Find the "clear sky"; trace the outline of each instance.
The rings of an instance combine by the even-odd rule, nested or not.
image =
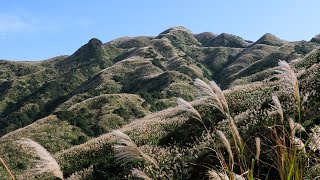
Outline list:
[[[0,11],[0,59],[19,60],[41,60],[60,55],[69,55],[95,36],[103,42],[107,42],[113,39],[124,36],[155,35],[173,26],[184,26],[195,33],[207,31],[217,33],[225,32],[237,35],[249,40],[255,41],[264,34],[269,32],[283,39],[292,41],[299,40],[309,40],[315,35],[320,33],[320,0],[197,0],[92,0],[1,0]]]

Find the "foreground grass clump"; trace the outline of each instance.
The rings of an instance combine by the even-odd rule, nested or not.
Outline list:
[[[318,131],[316,126],[309,135],[304,128],[299,122],[301,122],[301,104],[299,86],[295,73],[285,61],[280,61],[279,64],[281,71],[281,75],[285,81],[286,88],[293,96],[295,100],[296,114],[291,114],[285,115],[278,97],[275,93],[272,97],[273,103],[273,111],[269,113],[271,117],[277,115],[273,122],[272,126],[265,127],[264,130],[274,135],[269,137],[254,137],[255,146],[252,146],[247,139],[243,139],[230,112],[226,99],[223,93],[216,83],[212,82],[208,84],[199,79],[195,79],[195,85],[204,98],[210,99],[212,105],[216,108],[225,116],[228,121],[228,131],[224,132],[213,127],[207,127],[204,122],[199,112],[188,102],[180,98],[177,101],[179,109],[188,112],[191,117],[202,123],[207,133],[208,139],[212,139],[218,143],[212,147],[206,147],[213,151],[216,158],[219,162],[218,166],[208,170],[207,176],[211,179],[258,179],[262,178],[297,179],[309,178],[312,176],[309,165],[309,160],[318,158],[314,152],[317,148],[319,142],[317,133]],[[127,135],[122,134],[122,140],[118,142],[125,145],[118,145],[114,146],[118,161],[133,162],[138,160],[153,164],[151,171],[146,172],[136,169],[131,170],[133,176],[145,179],[156,178],[153,171],[162,170],[154,160],[150,160],[148,155],[143,154]],[[267,173],[276,169],[279,173]],[[223,146],[219,146],[218,139],[222,141]],[[209,131],[216,130],[216,134]],[[296,123],[293,118],[298,118]],[[266,157],[265,154],[271,154]],[[135,150],[131,149],[134,146]],[[260,157],[263,153],[263,158]]]
[[[268,177],[268,174],[259,174],[260,171],[276,169],[278,172],[278,178],[283,179],[302,179],[309,176],[308,167],[308,160],[314,155],[315,155],[311,149],[307,149],[308,144],[314,146],[315,141],[309,141],[312,139],[316,139],[319,137],[314,136],[314,133],[306,134],[303,141],[301,132],[296,138],[296,132],[301,131],[299,132],[305,131],[302,125],[296,122],[291,117],[285,122],[283,111],[278,97],[274,94],[272,97],[274,104],[274,108],[279,116],[279,121],[275,121],[273,126],[268,127],[274,135],[263,139],[270,145],[262,148],[261,145],[261,140],[259,137],[255,138],[256,145],[255,149],[256,153],[242,140],[237,128],[229,112],[228,107],[222,92],[216,84],[211,82],[210,85],[206,85],[202,80],[196,80],[195,83],[204,94],[211,97],[215,105],[226,117],[229,121],[230,130],[232,137],[231,144],[223,132],[218,129],[217,133],[226,149],[228,153],[227,160],[223,151],[221,148],[214,147],[212,148],[220,162],[220,167],[209,171],[208,174],[212,179],[231,179],[254,179],[263,177],[266,178],[276,178],[274,177]],[[285,61],[280,61],[279,64],[281,70],[281,74],[286,82],[286,87],[293,95],[296,102],[297,114],[292,115],[297,118],[300,123],[301,121],[301,102],[298,81],[294,72]],[[272,164],[267,163],[260,159],[261,150],[271,152],[273,156],[268,157],[268,159]],[[237,175],[237,173],[242,175]]]

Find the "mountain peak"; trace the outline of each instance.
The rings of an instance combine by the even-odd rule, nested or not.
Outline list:
[[[138,36],[136,37],[126,37],[118,38],[107,43],[107,44],[111,44],[117,47],[127,49],[134,48],[138,48],[147,46],[151,44],[151,40],[155,37],[149,36]]]
[[[276,46],[281,46],[287,42],[283,40],[270,33],[267,33],[265,34],[254,43],[257,44],[262,44]]]
[[[74,56],[86,54],[86,56],[90,57],[91,59],[91,56],[95,54],[98,50],[102,48],[102,43],[99,39],[95,38],[93,38],[89,40],[89,42],[81,47],[72,55],[70,56]]]
[[[159,34],[165,34],[169,33],[173,31],[184,31],[188,33],[191,33],[192,35],[192,31],[182,26],[176,26],[172,27],[166,30]]]
[[[200,46],[201,45],[197,39],[194,36],[191,30],[181,26],[177,26],[168,29],[159,34],[156,38],[156,39],[160,39],[164,37],[168,38],[170,41],[175,42],[177,42],[173,44],[179,44],[194,45]]]
[[[90,44],[96,46],[101,46],[102,44],[102,42],[98,39],[97,38],[93,38],[89,40],[88,44]]]
[[[320,43],[320,34],[319,34],[315,36],[311,39],[311,42]]]
[[[87,69],[91,66],[99,67],[96,70],[101,67],[106,67],[112,64],[108,57],[109,57],[105,48],[100,40],[96,38],[92,38],[89,42],[82,46],[75,52],[70,56],[64,60],[57,63],[57,67],[58,67],[64,71],[67,71],[71,69],[79,69],[79,67],[87,68]],[[112,47],[110,46],[114,52],[117,52],[116,47]]]
[[[209,41],[217,36],[218,35],[211,32],[201,32],[203,33],[195,34],[194,36],[202,45],[206,45]]]
[[[218,47],[222,46],[226,47],[243,48],[248,47],[250,44],[246,41],[240,37],[238,36],[226,33],[223,33],[210,40],[207,44],[207,46],[212,47]]]

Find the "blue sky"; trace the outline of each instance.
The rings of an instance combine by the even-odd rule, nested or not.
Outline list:
[[[319,12],[320,0],[270,0],[266,1],[252,0],[160,0],[66,0],[43,1],[31,0],[25,1],[17,0],[2,0],[0,8],[0,59],[19,60],[41,60],[60,55],[70,55],[94,36],[103,42],[107,42],[118,37],[127,36],[156,35],[168,28],[174,26],[184,26],[196,33],[207,31],[217,33],[225,32],[237,35],[249,40],[255,41],[264,34],[269,32],[283,39],[292,41],[297,40],[309,40],[315,35],[320,33]]]

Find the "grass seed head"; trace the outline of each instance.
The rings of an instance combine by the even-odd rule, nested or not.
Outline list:
[[[193,117],[198,120],[202,122],[202,120],[201,116],[197,110],[188,102],[181,98],[179,98],[177,99],[178,109],[179,109],[183,111],[185,111],[191,114],[192,116]]]
[[[63,179],[63,173],[60,168],[59,164],[57,162],[53,157],[46,149],[36,142],[30,139],[26,138],[22,138],[16,142],[30,149],[30,152],[36,154],[39,158],[39,160],[34,160],[34,162],[37,162],[36,167],[31,170],[31,173],[35,175],[40,174],[47,172],[51,173],[56,177]]]
[[[233,155],[230,143],[223,132],[219,130],[218,129],[217,133],[224,145],[228,152],[229,156],[232,160],[233,162]]]
[[[260,157],[261,151],[261,139],[258,137],[255,138],[256,146],[256,159],[258,162]]]
[[[217,172],[214,170],[209,170],[207,173],[207,174],[209,178],[209,180],[227,180],[231,179],[226,175],[228,174]]]
[[[300,103],[300,99],[299,84],[298,80],[295,73],[294,72],[291,68],[289,64],[285,61],[280,60],[278,63],[279,66],[281,70],[281,74],[282,76],[289,85],[290,88],[293,89],[293,94],[297,102]],[[300,105],[299,103],[298,105]]]
[[[123,165],[130,162],[137,161],[144,161],[152,164],[158,167],[158,165],[155,160],[148,155],[143,152],[131,139],[130,137],[123,133],[119,131],[114,131],[111,133],[116,133],[114,134],[121,138],[116,145],[113,145],[113,147],[115,151],[115,158]]]
[[[272,95],[273,102],[275,106],[274,106],[276,110],[280,116],[280,119],[282,124],[284,123],[284,119],[283,110],[281,106],[280,102],[277,95]]]
[[[226,114],[226,113],[224,109],[221,101],[219,97],[213,89],[208,84],[203,81],[199,79],[195,79],[194,84],[198,89],[201,95],[210,97],[217,108],[224,114]]]

